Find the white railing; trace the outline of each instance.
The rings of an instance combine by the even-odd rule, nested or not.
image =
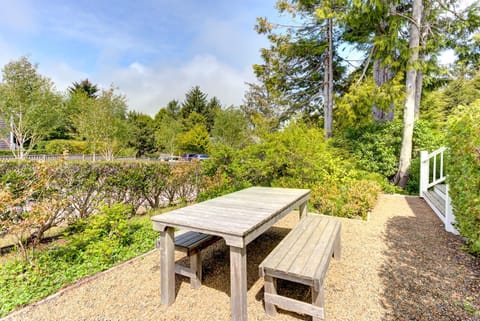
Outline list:
[[[446,149],[446,147],[442,147],[431,153],[426,152],[428,151],[421,151],[420,156],[420,196],[423,197],[423,192],[428,190],[430,188],[445,181],[446,177],[444,169],[444,152]],[[430,166],[432,168],[432,172],[430,175]]]
[[[458,232],[453,225],[455,222],[455,218],[449,195],[449,188],[448,184],[445,184],[445,190],[443,198],[445,209],[443,214],[426,196],[425,193],[434,186],[445,182],[446,178],[444,163],[444,152],[446,151],[446,147],[442,147],[431,153],[425,151],[421,151],[420,156],[420,177],[419,196],[425,199],[427,202],[444,224],[447,231],[458,235]]]

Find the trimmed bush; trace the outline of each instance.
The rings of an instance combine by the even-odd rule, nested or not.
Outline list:
[[[208,182],[204,181],[201,172],[201,164],[196,162],[173,164],[161,162],[93,162],[81,161],[77,162],[61,161],[33,162],[29,161],[13,161],[0,163],[0,235],[9,234],[16,237],[17,242],[23,253],[27,258],[26,243],[32,237],[35,245],[39,242],[43,233],[50,228],[64,223],[71,224],[87,218],[98,211],[100,206],[121,203],[129,205],[130,211],[129,217],[135,215],[141,207],[145,209],[169,205],[179,201],[194,201],[200,192],[209,187]]]
[[[447,162],[448,170],[448,181],[450,188],[450,195],[454,209],[454,213],[456,217],[456,226],[459,231],[468,241],[469,250],[473,253],[480,255],[480,99],[468,106],[457,108],[449,118],[448,125],[447,141],[450,149]]]

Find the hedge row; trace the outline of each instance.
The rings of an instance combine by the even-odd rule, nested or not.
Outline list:
[[[46,230],[60,224],[69,224],[88,217],[102,205],[121,203],[131,205],[133,215],[141,209],[156,208],[180,201],[194,201],[204,188],[206,181],[201,174],[201,166],[198,162],[174,164],[155,162],[72,162],[61,161],[44,162],[13,161],[0,164],[0,219],[1,227],[0,234],[13,234],[20,239],[33,235],[38,241]]]
[[[454,209],[454,213],[456,217],[456,226],[460,232],[468,241],[469,248],[471,252],[480,255],[480,100],[477,101],[466,107],[459,107],[449,118],[447,141],[449,146],[448,171],[448,180],[450,188],[450,195]]]

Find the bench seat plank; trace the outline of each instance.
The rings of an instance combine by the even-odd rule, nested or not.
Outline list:
[[[221,239],[221,237],[192,231],[189,231],[175,236],[174,241],[175,250],[186,254],[190,260],[190,267],[183,266],[177,263],[175,265],[175,273],[190,278],[190,283],[192,288],[197,288],[201,286],[202,274],[202,262],[201,251]],[[157,239],[157,247],[159,247],[159,243]]]
[[[314,286],[318,291],[318,283],[323,282],[324,277],[334,249],[334,244],[336,241],[336,235],[339,235],[340,227],[340,222],[332,218],[309,215],[300,221],[297,225],[277,246],[260,265],[260,276],[264,277],[264,271],[268,271],[268,274],[293,281],[298,280],[299,283]]]
[[[198,252],[216,242],[221,239],[220,237],[191,231],[190,231],[175,237],[175,250],[186,253],[189,257],[190,256]]]
[[[273,316],[276,312],[275,305],[291,311],[312,315],[313,320],[324,320],[323,295],[323,283],[332,256],[340,258],[340,248],[341,224],[339,220],[329,217],[314,215],[306,215],[264,260],[259,266],[260,275],[265,281],[265,308],[267,313]],[[306,285],[312,287],[312,300],[311,304],[278,295],[276,291],[276,279],[282,279]]]

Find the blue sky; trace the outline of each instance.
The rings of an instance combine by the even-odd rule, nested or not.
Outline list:
[[[130,109],[153,115],[171,99],[183,99],[185,91],[198,84],[210,97],[217,96],[224,105],[237,105],[242,102],[246,81],[253,81],[252,64],[261,62],[259,49],[268,46],[267,37],[256,34],[253,28],[257,17],[279,18],[274,8],[275,0],[251,0],[231,1],[209,0],[178,0],[96,1],[78,0],[74,1],[46,0],[0,0],[0,66],[27,54],[31,62],[38,63],[40,73],[52,79],[59,90],[63,90],[73,82],[87,78],[104,88],[113,83],[128,98]]]

